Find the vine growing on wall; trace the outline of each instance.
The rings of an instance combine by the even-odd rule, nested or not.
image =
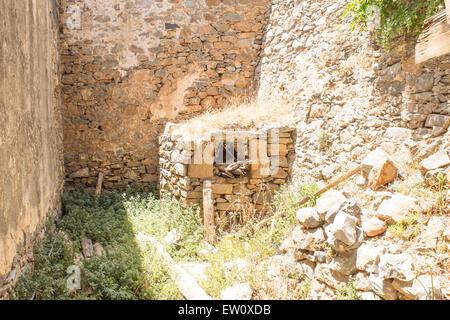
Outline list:
[[[412,36],[416,37],[420,34],[425,19],[440,11],[444,5],[444,0],[349,0],[344,16],[351,15],[353,20],[351,24],[352,29],[367,30],[369,24],[375,19],[379,19],[378,31],[379,39],[383,46],[388,47],[392,44],[394,40],[401,36],[406,37]]]

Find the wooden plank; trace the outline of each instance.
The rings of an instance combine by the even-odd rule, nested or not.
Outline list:
[[[167,252],[162,244],[152,237],[144,234],[140,233],[136,235],[137,240],[142,244],[145,243],[149,243],[155,248],[156,252],[159,257],[163,262],[167,268],[170,276],[174,281],[180,291],[187,300],[212,300],[212,298],[198,285],[196,281],[188,272],[175,262]]]
[[[98,177],[96,189],[96,194],[97,196],[101,194],[102,185],[103,181],[104,175],[101,171],[98,175]]]
[[[447,20],[447,10],[442,10],[441,12],[425,20],[424,25],[424,29],[417,42],[415,54],[415,60],[416,64],[422,63],[430,59],[435,58],[450,53],[450,25]]]
[[[445,4],[447,12],[447,21],[450,25],[450,0],[445,0]]]
[[[214,244],[216,232],[215,231],[215,212],[213,203],[212,190],[212,185],[211,180],[204,180],[203,187],[203,215],[205,234],[205,238],[210,244]]]

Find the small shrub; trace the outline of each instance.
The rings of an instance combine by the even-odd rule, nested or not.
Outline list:
[[[337,289],[337,299],[340,300],[362,300],[360,293],[355,289],[352,277],[350,277],[348,282],[344,285],[339,286]]]
[[[417,222],[418,216],[416,215],[410,215],[402,219],[398,222],[388,227],[389,232],[394,235],[404,240],[410,240],[415,237],[420,233],[420,227],[418,224],[418,220]]]
[[[319,144],[320,148],[324,149],[329,146],[330,141],[330,137],[328,133],[324,130],[320,130],[317,137],[317,140]]]
[[[296,290],[296,295],[299,300],[305,300],[307,297],[311,289],[311,281],[309,280],[304,280],[297,285]]]

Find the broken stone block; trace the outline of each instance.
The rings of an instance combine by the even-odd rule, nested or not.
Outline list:
[[[447,151],[443,150],[442,150],[438,152],[437,152],[431,156],[421,161],[420,165],[420,169],[423,173],[427,171],[433,170],[444,167],[448,165],[450,165],[450,158]]]
[[[427,118],[425,125],[427,127],[439,127],[443,129],[447,129],[450,125],[450,116],[434,114],[430,114]]]
[[[411,137],[412,133],[412,131],[413,130],[404,128],[398,127],[388,127],[385,132],[385,136],[393,139],[398,141],[402,141],[407,139]]]
[[[89,168],[85,167],[87,168],[83,168],[75,172],[70,175],[70,178],[85,178],[89,177]]]
[[[322,224],[322,220],[321,220],[319,215],[315,209],[311,207],[308,207],[304,208],[300,208],[297,212],[297,218],[302,225],[307,228],[315,228],[321,225]]]
[[[346,252],[336,256],[331,264],[331,269],[335,271],[344,275],[350,275],[357,271],[356,264],[356,250],[351,250],[353,251]]]
[[[356,268],[359,270],[368,272],[373,273],[377,271],[379,260],[382,254],[386,253],[386,247],[367,244],[363,244],[357,249],[356,256]]]
[[[315,269],[315,279],[326,284],[331,287],[336,289],[337,288],[341,285],[347,283],[348,279],[348,277],[344,275],[333,270],[329,264],[317,264],[316,268]]]
[[[372,237],[376,236],[385,232],[387,228],[387,226],[385,222],[381,220],[376,217],[370,217],[370,218],[362,222],[362,227],[364,232],[367,236]]]
[[[369,187],[373,190],[377,190],[379,187],[384,185],[393,181],[397,175],[397,168],[393,162],[393,161],[388,158],[384,158],[377,162],[370,172],[368,177],[368,181]]]
[[[387,158],[389,158],[389,155],[381,148],[376,148],[376,149],[370,152],[364,159],[361,164],[361,174],[364,178],[368,178],[369,174],[373,167],[377,165],[380,162]]]
[[[335,190],[329,190],[329,191],[323,194],[316,202],[316,206],[314,207],[322,219],[325,219],[327,212],[334,208],[338,208],[347,200],[345,196],[340,192]]]
[[[387,222],[389,224],[395,223],[406,217],[409,213],[417,208],[415,199],[401,194],[395,194],[389,199],[383,201],[378,208],[376,212],[376,216],[380,219]]]
[[[380,278],[386,279],[390,279],[394,278],[403,281],[409,281],[415,278],[415,274],[413,272],[413,259],[409,254],[405,253],[401,253],[399,254],[385,254],[381,256],[379,262],[378,271]]]
[[[398,294],[396,290],[393,286],[392,284],[392,280],[384,279],[379,277],[375,274],[370,274],[369,279],[370,288],[371,288],[373,292],[381,297],[386,300],[395,300],[398,298]]]
[[[191,164],[189,165],[188,166],[188,176],[191,178],[197,178],[201,179],[208,178],[212,178],[214,174],[213,171],[213,164]]]
[[[352,216],[341,211],[339,211],[336,216],[332,224],[329,226],[328,231],[334,238],[342,242],[348,246],[352,246],[357,242],[358,236],[358,224],[359,220]]]
[[[293,244],[296,249],[311,251],[313,252],[320,249],[322,244],[326,239],[323,229],[321,228],[306,230],[299,226],[294,228],[291,239],[292,237]]]
[[[103,256],[105,253],[105,251],[103,247],[100,243],[96,243],[93,245],[94,253],[97,256]]]
[[[229,195],[233,193],[233,184],[212,184],[212,188],[213,194],[225,194]]]
[[[439,299],[441,296],[441,292],[439,280],[435,278],[432,279],[430,275],[422,275],[417,277],[417,279],[413,279],[409,281],[402,281],[395,278],[392,284],[394,288],[404,295],[407,299],[416,300],[424,300]]]
[[[82,250],[84,257],[85,258],[87,259],[93,256],[94,255],[94,251],[92,241],[91,239],[84,237],[82,240]]]

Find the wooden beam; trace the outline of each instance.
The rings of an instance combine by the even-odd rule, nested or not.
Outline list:
[[[447,12],[447,21],[450,25],[450,0],[445,0],[445,4]]]
[[[212,184],[210,180],[205,180],[203,184],[203,215],[205,234],[205,238],[210,244],[214,244],[215,240],[215,216],[214,212],[215,212],[213,203],[212,194]]]
[[[430,59],[438,57],[450,53],[450,24],[448,23],[447,16],[448,6],[447,10],[443,10],[439,13],[425,20],[424,25],[424,29],[419,38],[416,46],[415,55],[415,60],[416,64],[422,63]],[[450,0],[447,0],[448,3]]]
[[[152,237],[144,234],[140,233],[135,236],[141,245],[148,243],[155,249],[157,254],[167,268],[170,276],[177,286],[180,291],[187,300],[212,300],[212,298],[199,286],[194,278],[171,258],[171,257],[167,252],[162,244]]]
[[[351,177],[357,173],[361,171],[361,165],[356,165],[344,175],[336,178],[324,187],[316,192],[311,196],[304,197],[298,204],[300,206],[304,204],[310,200],[314,199],[325,192]],[[276,218],[283,217],[285,213],[284,211],[280,211],[279,213],[273,216],[268,218],[261,221],[257,224],[255,225],[254,230],[256,230],[260,228],[269,222]]]
[[[102,185],[104,176],[105,175],[101,172],[99,172],[98,177],[96,189],[96,194],[97,196],[101,194]]]

